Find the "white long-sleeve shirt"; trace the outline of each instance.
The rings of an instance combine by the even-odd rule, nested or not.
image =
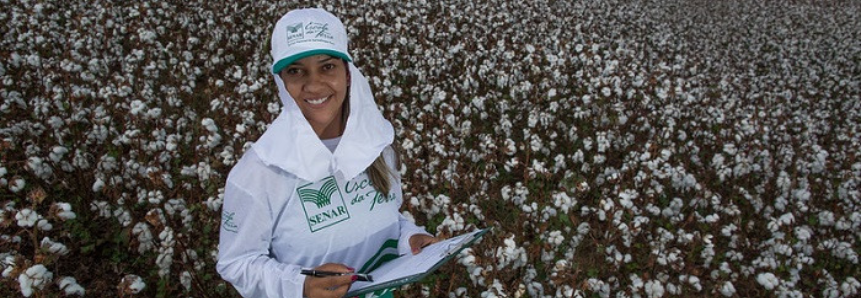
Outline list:
[[[218,272],[245,297],[302,297],[305,276],[299,274],[300,268],[311,268],[327,263],[341,263],[354,268],[359,272],[366,272],[392,257],[410,252],[409,236],[426,232],[404,217],[399,211],[402,200],[400,180],[394,178],[391,192],[384,196],[375,190],[364,172],[352,179],[347,180],[337,174],[315,182],[305,181],[272,166],[266,166],[252,149],[245,154],[229,175],[225,191],[217,268]],[[390,166],[393,158],[392,149],[383,151]]]

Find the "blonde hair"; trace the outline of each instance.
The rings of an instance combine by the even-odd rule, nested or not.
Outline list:
[[[391,191],[392,183],[391,179],[392,177],[392,173],[383,156],[383,152],[382,152],[367,169],[366,172],[369,178],[371,184],[379,193],[386,195]]]
[[[365,171],[368,176],[371,184],[379,193],[386,195],[391,191],[393,174],[394,174],[387,164],[384,157],[384,150]],[[349,91],[343,104],[341,114],[341,128],[342,134],[345,129],[350,111],[350,95]],[[397,150],[393,150],[394,153],[395,167],[399,162]],[[344,61],[346,66],[347,61]],[[348,76],[349,74],[349,66],[348,69]]]
[[[368,176],[371,184],[379,193],[386,195],[391,191],[393,173],[387,164],[384,157],[384,150],[365,171]],[[343,104],[341,116],[342,133],[345,128],[350,111],[349,94]],[[398,163],[397,150],[394,151],[395,157],[395,167]]]

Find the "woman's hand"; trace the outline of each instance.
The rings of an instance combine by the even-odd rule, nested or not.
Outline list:
[[[303,296],[310,298],[339,298],[345,296],[350,286],[357,276],[353,275],[345,275],[341,276],[334,276],[322,277],[306,276],[304,283]],[[351,273],[356,270],[341,264],[328,263],[315,268],[315,270],[338,272],[343,273]]]
[[[409,242],[413,255],[420,253],[423,248],[429,245],[440,241],[440,239],[431,236],[426,234],[417,234],[412,236],[411,235]]]

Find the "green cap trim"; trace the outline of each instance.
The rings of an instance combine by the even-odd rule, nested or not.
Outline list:
[[[341,52],[333,50],[327,49],[317,49],[298,53],[284,58],[275,63],[272,70],[274,74],[279,74],[281,70],[290,65],[296,61],[310,56],[322,54],[333,56],[347,61],[351,63],[351,59],[348,56]]]

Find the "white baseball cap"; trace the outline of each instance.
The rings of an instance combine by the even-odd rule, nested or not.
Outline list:
[[[279,19],[274,28],[271,43],[271,54],[273,58],[272,73],[277,74],[285,67],[300,59],[313,55],[324,54],[332,56],[348,61],[353,61],[348,52],[348,39],[344,25],[338,18],[323,9],[310,8],[290,11]]]

